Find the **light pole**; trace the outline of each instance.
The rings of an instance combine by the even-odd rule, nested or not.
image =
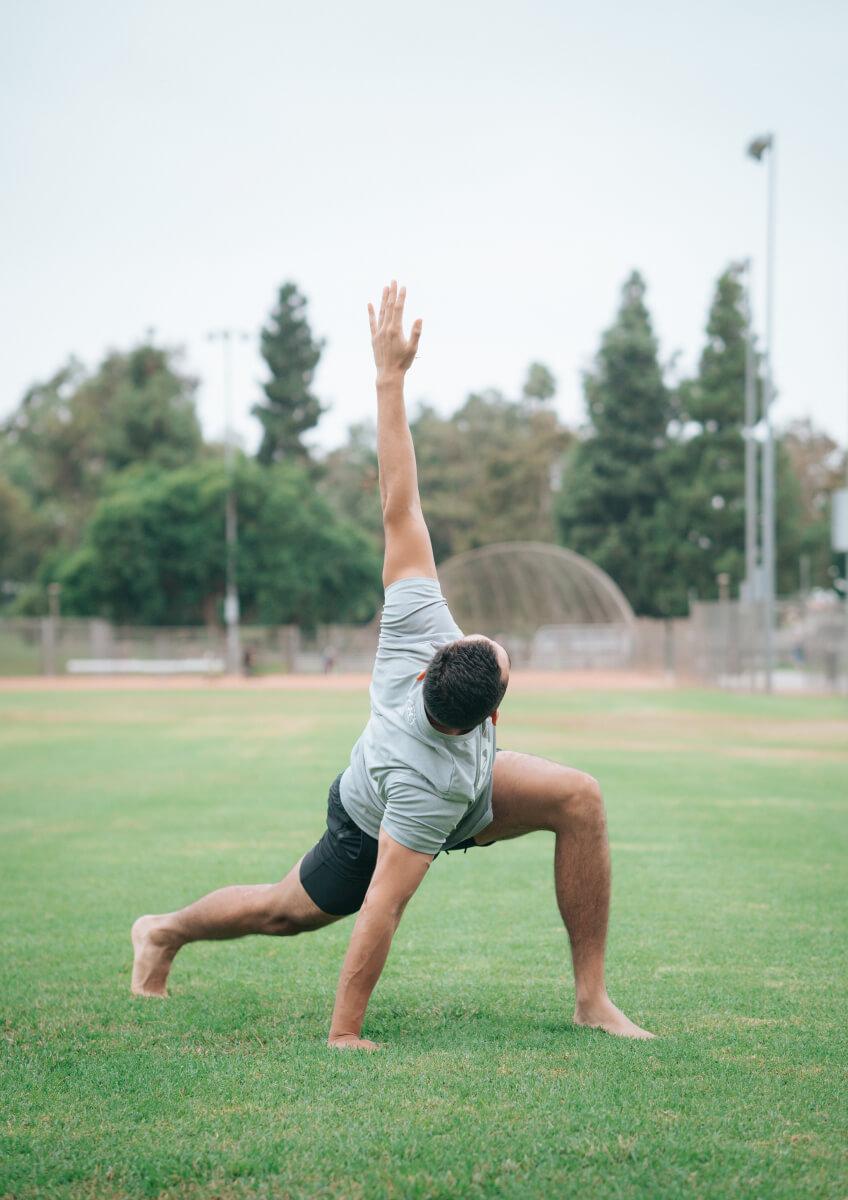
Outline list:
[[[227,633],[227,671],[231,674],[239,674],[241,663],[239,636],[239,601],[237,583],[237,512],[233,476],[233,454],[231,413],[232,405],[232,344],[236,337],[246,341],[250,335],[228,329],[207,333],[209,341],[220,341],[222,345],[224,413],[225,417],[225,466],[227,482],[225,527],[226,533],[226,588],[224,613]]]
[[[766,691],[771,693],[774,664],[774,644],[776,569],[775,449],[771,410],[774,395],[773,382],[773,308],[774,274],[775,140],[772,133],[755,138],[749,145],[746,152],[759,162],[768,150],[766,296],[765,381],[763,401],[763,418],[765,429],[762,480],[762,571],[764,582],[765,676]]]
[[[757,445],[755,427],[757,423],[756,400],[756,370],[751,303],[752,283],[752,266],[750,258],[733,264],[733,270],[737,277],[746,277],[742,294],[742,309],[745,325],[745,365],[744,418],[743,434],[744,442],[745,548],[745,583],[743,597],[746,603],[751,604],[757,596],[757,578],[759,562],[757,498]]]

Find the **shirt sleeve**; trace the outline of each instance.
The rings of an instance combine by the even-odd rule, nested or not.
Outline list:
[[[406,644],[411,641],[453,640],[463,635],[452,616],[436,579],[416,578],[399,580],[389,585],[385,593],[385,600],[381,623],[380,645],[395,650],[399,644]]]
[[[397,580],[386,589],[374,675],[374,681],[379,689],[408,688],[410,679],[425,668],[438,648],[462,636],[462,632],[452,617],[437,580],[422,578]]]
[[[401,782],[391,786],[388,792],[386,806],[381,825],[392,838],[409,849],[434,855],[440,851],[452,832],[465,815],[468,807],[464,799],[452,800],[427,788]]]

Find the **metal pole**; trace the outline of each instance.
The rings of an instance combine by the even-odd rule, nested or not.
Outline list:
[[[45,650],[45,673],[52,676],[56,674],[58,631],[60,607],[61,584],[52,581],[48,586],[49,617],[45,627],[48,631]]]
[[[752,268],[750,260],[746,263],[747,285],[743,293],[746,345],[745,384],[745,550],[747,593],[749,602],[753,603],[756,594],[755,585],[758,564],[757,511],[757,445],[754,429],[757,422],[756,403],[756,382],[751,309]]]
[[[751,297],[753,289],[753,276],[752,263],[749,258],[743,265],[747,277],[743,297],[743,310],[745,322],[745,390],[744,445],[745,543],[746,583],[744,590],[745,602],[741,615],[751,633],[750,641],[744,638],[750,663],[750,685],[753,691],[756,685],[757,640],[753,633],[758,627],[757,613],[761,596],[760,589],[757,493],[758,447],[755,432],[757,421],[757,382]]]
[[[747,148],[748,154],[759,162],[768,150],[767,209],[766,337],[764,394],[763,399],[763,418],[765,429],[762,482],[762,556],[763,560],[766,690],[771,693],[774,662],[774,642],[776,570],[775,463],[775,450],[771,411],[774,394],[773,381],[773,310],[774,276],[775,135],[767,134],[754,139]]]
[[[776,549],[775,442],[771,411],[774,397],[773,374],[773,327],[774,259],[775,159],[775,136],[769,134],[767,233],[766,332],[767,356],[765,410],[766,438],[763,463],[764,494],[763,499],[763,562],[765,578],[766,678],[766,690],[771,693],[773,684],[776,581]]]
[[[846,550],[844,576],[845,581],[844,604],[845,640],[845,659],[844,663],[845,681],[845,688],[846,702],[848,702],[848,552]]]
[[[230,329],[208,334],[210,340],[221,340],[223,352],[223,389],[225,428],[225,467],[227,483],[225,514],[226,560],[226,587],[224,613],[225,617],[227,646],[226,657],[227,673],[238,674],[241,666],[239,627],[239,601],[237,585],[237,547],[238,543],[236,498],[234,488],[232,430],[232,342],[234,335]]]

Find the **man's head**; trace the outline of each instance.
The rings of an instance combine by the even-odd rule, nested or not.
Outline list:
[[[509,676],[509,658],[505,648],[482,635],[470,635],[442,647],[431,660],[424,675],[423,700],[428,717],[437,727],[449,732],[464,732],[474,728],[495,713],[506,690]]]

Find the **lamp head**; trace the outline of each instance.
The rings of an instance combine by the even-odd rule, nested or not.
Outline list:
[[[765,151],[771,148],[773,143],[773,136],[770,134],[755,138],[747,148],[748,155],[760,161]]]

